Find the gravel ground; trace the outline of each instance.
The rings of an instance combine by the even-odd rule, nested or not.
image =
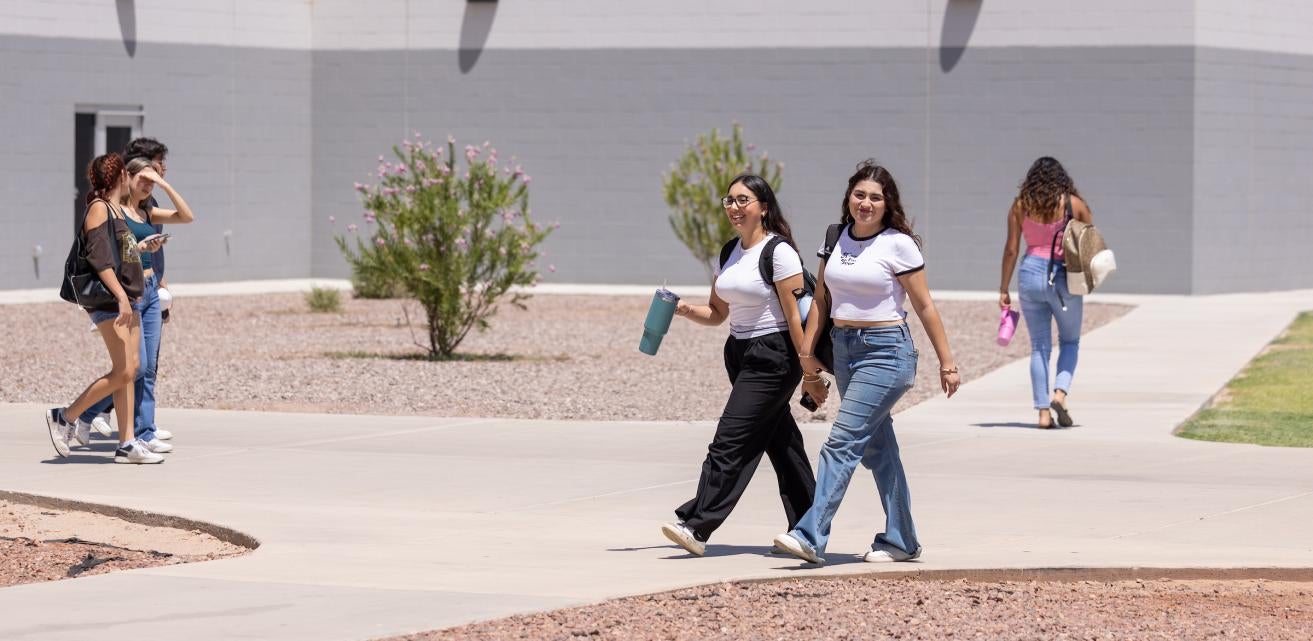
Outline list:
[[[451,641],[611,639],[619,640],[862,639],[913,639],[931,641],[974,639],[994,641],[1045,639],[1186,641],[1216,639],[1307,641],[1313,628],[1313,584],[1296,582],[1171,580],[1102,582],[979,582],[863,577],[713,585],[660,594],[615,600],[591,606],[508,618],[445,630],[398,637],[392,641]]]
[[[205,533],[166,527],[153,527],[132,523],[113,517],[83,511],[54,509],[0,500],[0,587],[25,583],[50,581],[122,570],[211,560],[245,553],[248,549],[220,541]]]
[[[507,307],[492,319],[492,330],[470,336],[457,352],[465,359],[438,363],[416,359],[422,312],[410,302],[410,318],[417,323],[414,337],[405,323],[405,302],[345,299],[341,313],[310,314],[300,294],[236,296],[175,300],[174,318],[165,326],[157,393],[161,407],[563,419],[638,420],[709,420],[718,418],[730,388],[721,361],[726,327],[706,328],[679,318],[655,358],[636,351],[650,297],[540,295],[529,300],[527,312]],[[109,366],[102,343],[83,313],[67,303],[0,306],[0,322],[11,330],[1,363],[9,375],[0,384],[0,402],[68,403]],[[1027,356],[1029,349],[1024,323],[1008,349],[994,345],[998,313],[993,302],[939,302],[965,384],[1006,362]],[[913,314],[914,337],[923,355],[916,385],[896,410],[939,394],[934,353]],[[1087,331],[1118,317],[1129,307],[1089,303],[1084,310]],[[815,415],[791,403],[800,421],[830,421],[839,396],[835,394]]]

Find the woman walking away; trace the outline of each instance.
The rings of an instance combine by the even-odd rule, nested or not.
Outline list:
[[[1040,428],[1052,428],[1055,412],[1058,425],[1069,428],[1073,423],[1067,401],[1078,358],[1083,308],[1083,297],[1071,295],[1067,286],[1061,237],[1068,215],[1081,222],[1092,223],[1092,214],[1063,166],[1053,157],[1041,157],[1032,164],[1008,213],[1006,242],[1003,253],[999,297],[1000,308],[1011,307],[1009,287],[1023,237],[1027,246],[1017,280],[1023,316],[1031,339],[1030,375],[1034,402]],[[1056,320],[1059,348],[1055,376],[1050,376],[1052,342],[1051,327]]]
[[[676,313],[702,325],[716,326],[729,319],[731,333],[724,346],[724,360],[732,389],[704,461],[695,497],[674,511],[680,522],[662,525],[664,535],[693,555],[702,556],[709,536],[724,522],[738,502],[765,451],[776,473],[781,498],[790,528],[811,504],[815,484],[800,431],[787,405],[803,374],[797,358],[804,333],[793,291],[804,287],[803,269],[791,231],[773,191],[763,177],[742,174],[734,179],[721,203],[738,236],[716,272],[708,305],[677,304]],[[763,252],[773,252],[768,264],[773,274],[765,279]],[[815,396],[818,403],[824,403],[824,393]]]
[[[810,354],[828,317],[833,319],[833,361],[841,403],[833,429],[820,454],[815,501],[793,530],[775,537],[775,544],[807,562],[822,563],[834,517],[859,462],[873,472],[885,514],[885,530],[877,535],[863,559],[868,562],[908,561],[922,554],[910,512],[910,494],[893,428],[892,407],[914,384],[918,358],[902,305],[909,298],[938,356],[940,387],[951,398],[961,382],[944,328],[928,288],[920,244],[905,216],[893,175],[872,160],[866,160],[849,179],[841,211],[842,231],[834,247],[821,247],[817,290],[808,320],[805,354]],[[806,373],[818,372],[822,366],[814,356],[804,355],[801,363]],[[804,381],[804,390],[814,395],[824,391],[818,381]]]
[[[128,175],[121,157],[116,154],[107,154],[94,159],[88,169],[88,182],[91,188],[87,198],[88,207],[78,228],[85,248],[86,259],[115,300],[105,306],[86,310],[102,336],[111,360],[111,370],[95,381],[67,408],[53,408],[46,413],[47,428],[57,454],[62,457],[70,456],[68,441],[74,437],[75,427],[70,418],[78,416],[99,399],[111,394],[118,410],[119,443],[113,462],[142,464],[162,462],[163,457],[153,452],[132,436],[133,413],[126,408],[134,408],[133,385],[139,362],[140,340],[140,319],[133,306],[144,290],[141,252],[158,250],[158,241],[141,247],[125,221],[125,214],[118,204],[128,192]]]
[[[156,453],[168,453],[174,448],[157,435],[155,420],[155,399],[156,375],[162,328],[162,308],[159,291],[160,275],[155,261],[162,253],[147,247],[161,248],[167,237],[152,241],[157,235],[156,225],[189,223],[194,221],[194,215],[181,195],[161,177],[149,158],[137,157],[127,161],[129,207],[124,209],[124,221],[142,251],[141,264],[144,276],[144,290],[135,307],[140,325],[139,369],[134,384],[134,436],[142,446]],[[96,418],[107,409],[112,399],[106,398],[84,411],[76,421],[75,440],[87,446]],[[163,209],[155,206],[151,193],[157,185],[167,193],[177,210]]]

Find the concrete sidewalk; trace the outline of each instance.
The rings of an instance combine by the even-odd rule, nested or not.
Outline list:
[[[256,536],[263,546],[245,557],[0,589],[0,639],[345,639],[364,639],[727,579],[815,575],[819,571],[764,553],[785,524],[768,464],[702,559],[690,558],[662,538],[657,528],[691,492],[714,425],[707,423],[594,423],[163,410],[161,422],[178,433],[178,450],[164,466],[109,466],[109,442],[73,459],[54,460],[37,405],[0,405],[0,488],[133,507],[223,524]],[[914,513],[926,551],[920,563],[873,567],[855,561],[884,521],[870,475],[859,472],[836,522],[825,573],[923,569],[1079,567],[1310,567],[1313,559],[1313,451],[1192,442],[1169,436],[1172,428],[1196,410],[1303,309],[1313,308],[1313,291],[1253,295],[1145,298],[1129,315],[1085,337],[1071,404],[1078,426],[1068,430],[1034,430],[1025,362],[1009,365],[964,387],[953,400],[935,399],[896,416],[896,424],[915,499]],[[804,430],[813,456],[828,432],[824,427]],[[927,345],[922,368],[936,365]]]

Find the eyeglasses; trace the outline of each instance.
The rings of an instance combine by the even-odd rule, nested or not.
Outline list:
[[[737,197],[728,195],[721,198],[722,205],[727,209],[736,203],[741,207],[743,207],[757,200],[744,195],[737,196]]]

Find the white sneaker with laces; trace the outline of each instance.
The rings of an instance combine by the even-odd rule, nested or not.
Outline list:
[[[46,412],[46,419],[49,437],[56,452],[59,457],[68,457],[70,453],[68,442],[74,435],[74,426],[65,422],[62,408],[52,408]]]
[[[159,454],[154,453],[141,446],[140,441],[133,440],[121,445],[116,450],[114,458],[114,463],[133,464],[157,464],[165,461],[164,457]]]
[[[102,436],[109,437],[113,435],[115,430],[111,425],[109,421],[110,413],[103,413],[94,418],[90,424],[93,429]]]
[[[705,543],[697,540],[692,531],[683,522],[674,524],[670,523],[663,524],[661,528],[662,532],[667,538],[695,556],[703,556],[705,552]]]
[[[83,420],[79,419],[75,423],[74,438],[80,446],[90,446],[90,435],[91,425]]]
[[[171,431],[164,429],[159,429],[157,428],[155,432],[156,439],[161,440],[170,440],[174,437]]]
[[[161,454],[170,452],[174,449],[172,445],[162,442],[158,438],[150,441],[143,441],[139,439],[135,442],[149,451],[157,454]]]

